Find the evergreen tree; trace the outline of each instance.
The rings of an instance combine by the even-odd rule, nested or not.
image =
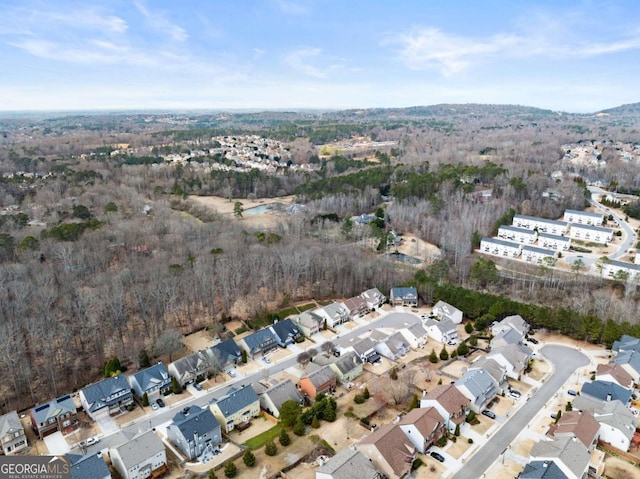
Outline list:
[[[174,394],[178,394],[182,393],[182,388],[181,386],[175,377],[172,377],[172,391]]]
[[[320,424],[317,416],[314,415],[311,423],[311,427],[315,429],[318,429],[320,426]]]
[[[282,446],[284,447],[288,446],[291,442],[290,436],[288,435],[287,431],[283,428],[280,433],[279,437],[279,441]]]
[[[256,463],[256,458],[252,451],[250,449],[246,449],[243,455],[243,460],[244,464],[248,467],[254,467]]]
[[[274,441],[273,440],[269,440],[265,445],[265,454],[268,456],[275,456],[277,453],[277,447]]]
[[[294,434],[298,436],[302,436],[305,434],[306,430],[306,426],[302,420],[298,420],[295,424],[293,428],[293,430]]]
[[[365,387],[363,391],[362,395],[365,399],[366,400],[370,398],[370,393],[367,387]]]
[[[142,406],[145,407],[149,406],[149,401],[148,394],[145,392],[142,397]]]
[[[434,364],[438,362],[438,357],[434,349],[433,348],[429,356],[429,361]]]
[[[408,407],[408,411],[410,411],[414,409],[419,407],[419,401],[418,396],[414,394],[412,397],[412,399]]]
[[[449,359],[449,355],[444,345],[439,355],[440,359],[444,361],[448,360]]]
[[[224,468],[224,473],[226,478],[232,478],[236,476],[237,474],[237,468],[234,462],[230,461],[229,461],[225,463]]]

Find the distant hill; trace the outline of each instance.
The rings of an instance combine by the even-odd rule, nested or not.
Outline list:
[[[608,109],[603,110],[597,113],[606,113],[612,115],[640,115],[640,101],[635,103],[627,104]]]

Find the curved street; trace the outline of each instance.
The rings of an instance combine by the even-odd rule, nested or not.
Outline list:
[[[590,363],[586,355],[574,348],[556,345],[549,345],[543,347],[540,351],[545,358],[552,364],[554,371],[541,388],[498,430],[494,434],[483,447],[478,450],[452,478],[457,479],[476,479],[480,476],[479,471],[486,471],[499,457],[518,435],[544,407],[547,402],[570,377],[579,368]]]

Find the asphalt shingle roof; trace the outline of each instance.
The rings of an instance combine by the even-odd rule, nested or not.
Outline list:
[[[217,400],[212,401],[212,403],[216,403],[226,418],[254,403],[259,401],[257,394],[251,386],[247,385],[240,388],[231,388],[227,395]]]
[[[149,430],[114,448],[118,452],[127,471],[133,467],[164,451],[164,445],[153,430]]]

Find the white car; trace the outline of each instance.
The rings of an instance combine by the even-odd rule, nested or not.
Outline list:
[[[82,446],[87,446],[85,447],[91,446],[98,443],[99,441],[100,440],[96,437],[91,437],[86,440],[87,441],[83,441],[79,444]]]
[[[271,362],[271,361],[267,356],[263,356],[263,358],[262,358],[265,363],[270,364]]]
[[[226,373],[231,377],[233,378],[236,377],[236,373],[232,370],[228,370]]]
[[[155,410],[159,409],[159,407],[157,403],[155,402],[151,404],[152,409]]]

